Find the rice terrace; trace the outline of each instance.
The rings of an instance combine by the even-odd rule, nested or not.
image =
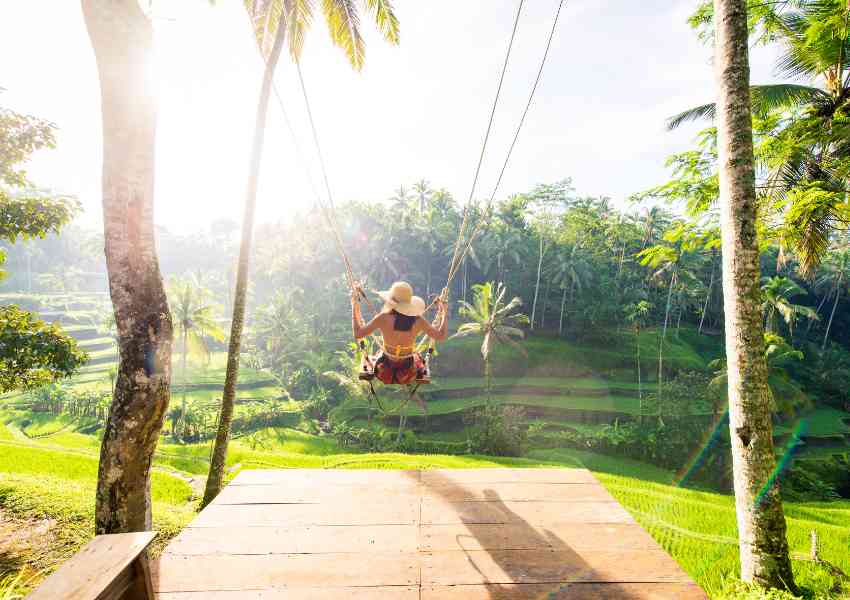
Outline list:
[[[814,600],[850,598],[850,61],[850,4],[845,0],[683,0],[609,4],[584,0],[431,0],[192,0],[175,4],[159,0],[4,0],[0,10],[0,227],[0,599],[237,600],[683,599]]]

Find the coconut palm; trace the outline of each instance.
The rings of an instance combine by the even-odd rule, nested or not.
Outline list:
[[[781,232],[783,243],[792,246],[800,260],[800,271],[811,276],[827,251],[831,230],[845,226],[847,219],[845,198],[846,171],[838,166],[850,160],[850,147],[845,113],[850,106],[850,79],[848,72],[850,49],[850,8],[843,0],[800,0],[796,2],[761,3],[753,16],[770,40],[777,40],[782,49],[774,68],[779,76],[789,79],[804,80],[810,84],[786,83],[750,86],[753,113],[758,117],[780,114],[786,117],[779,131],[771,131],[769,149],[760,164],[768,174],[763,190],[775,200],[782,200],[785,207],[785,226]],[[684,111],[670,118],[667,124],[671,130],[688,121],[715,118],[716,108],[713,102]]]
[[[742,581],[797,592],[790,561],[784,514],[777,483],[773,478],[776,466],[767,367],[765,360],[759,284],[759,244],[756,226],[758,219],[749,81],[747,0],[715,0],[715,67],[718,93],[717,110],[717,133],[719,176],[719,196],[723,262],[723,279],[730,430]]]
[[[787,369],[792,364],[801,362],[804,357],[802,352],[792,347],[782,336],[767,331],[764,335],[765,345],[765,350],[764,354],[768,372],[768,385],[770,392],[773,411],[782,413],[786,418],[794,415],[809,404],[809,399],[799,386],[794,381]],[[725,359],[718,359],[710,362],[708,367],[715,370],[714,378],[709,383],[710,388],[716,393],[719,399],[718,405],[725,405],[727,401],[728,378]]]
[[[821,272],[817,278],[815,284],[817,288],[827,290],[824,301],[834,294],[833,304],[821,347],[822,351],[825,348],[837,306],[842,296],[847,292],[850,279],[850,247],[844,246],[829,254],[821,265]]]
[[[265,69],[257,108],[248,187],[243,220],[226,375],[223,393],[221,415],[203,501],[203,506],[211,502],[221,489],[233,411],[238,372],[242,333],[244,326],[249,263],[251,252],[255,208],[260,168],[264,142],[264,133],[274,74],[283,45],[287,40],[290,55],[297,65],[303,47],[305,36],[312,23],[315,0],[245,0],[245,5],[254,25],[255,37],[265,62]],[[390,0],[362,0],[360,7],[352,0],[321,0],[321,11],[329,29],[332,43],[343,51],[353,68],[360,70],[364,63],[365,43],[360,30],[359,8],[365,9],[374,20],[383,37],[389,42],[397,44],[399,40],[399,24]]]
[[[481,354],[483,359],[487,393],[487,408],[491,408],[492,394],[492,372],[490,360],[492,350],[496,344],[503,344],[515,348],[525,354],[524,348],[516,341],[524,337],[524,333],[520,327],[530,323],[526,315],[513,312],[523,304],[519,297],[515,297],[505,304],[506,287],[501,283],[489,282],[473,286],[474,298],[472,304],[462,301],[459,314],[471,321],[462,324],[453,338],[477,335],[482,337]]]
[[[698,248],[701,240],[696,234],[688,230],[684,223],[679,223],[676,227],[666,232],[663,237],[664,243],[646,248],[637,254],[641,264],[653,268],[652,278],[662,282],[669,278],[664,320],[659,343],[658,374],[657,379],[659,402],[662,394],[663,368],[663,354],[670,317],[674,289],[696,279],[693,274],[684,264],[685,257]]]
[[[187,378],[187,360],[189,356],[209,360],[209,340],[224,341],[225,335],[217,320],[220,306],[208,303],[210,292],[199,285],[193,276],[183,279],[173,279],[168,288],[169,305],[171,306],[175,336],[180,340],[182,399],[179,420],[184,421],[187,408],[186,398]],[[178,429],[176,422],[172,427],[173,432]]]
[[[554,282],[562,289],[562,298],[559,321],[559,335],[563,334],[563,323],[568,294],[571,305],[576,292],[580,292],[590,277],[592,267],[581,252],[577,245],[573,245],[570,249],[560,253],[556,260],[553,276]]]
[[[641,420],[643,415],[643,407],[642,384],[640,353],[640,336],[641,330],[647,325],[647,319],[652,308],[652,304],[644,300],[635,303],[627,305],[624,309],[626,319],[632,326],[635,336],[636,362],[639,399],[639,420]]]
[[[766,331],[776,334],[780,334],[780,317],[788,328],[790,338],[793,339],[794,326],[800,317],[816,320],[818,316],[815,310],[810,307],[792,303],[791,299],[806,293],[799,285],[789,278],[780,276],[763,277],[761,289],[762,295],[762,310],[764,315]]]

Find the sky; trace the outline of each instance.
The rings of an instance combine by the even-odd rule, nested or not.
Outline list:
[[[387,45],[363,16],[367,44],[365,68],[353,72],[318,17],[309,34],[301,63],[335,201],[378,201],[390,197],[399,186],[425,179],[435,188],[446,188],[461,202],[468,197],[518,0],[395,0],[401,27],[401,45]],[[578,194],[608,196],[622,206],[631,194],[666,181],[665,157],[688,148],[699,127],[690,126],[669,134],[663,127],[664,118],[715,97],[710,48],[698,40],[686,22],[698,0],[566,0],[540,86],[497,197],[530,190],[535,184],[571,178]],[[219,219],[241,220],[256,106],[262,67],[240,0],[153,0],[158,114],[155,221],[174,232],[188,233]],[[57,125],[58,148],[37,152],[27,170],[36,184],[79,197],[84,207],[83,224],[100,227],[101,129],[99,83],[78,0],[0,0],[0,106],[48,119]],[[283,57],[275,79],[295,133],[294,141],[275,101],[270,110],[257,210],[257,222],[276,221],[311,206],[322,179],[295,70],[287,55]],[[526,0],[476,195],[489,197],[531,88],[559,0]],[[752,81],[771,82],[771,50],[753,50]]]

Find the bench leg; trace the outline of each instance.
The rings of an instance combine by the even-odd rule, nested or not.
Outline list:
[[[146,550],[134,561],[132,567],[134,574],[134,579],[122,600],[154,600],[154,596],[149,561]]]

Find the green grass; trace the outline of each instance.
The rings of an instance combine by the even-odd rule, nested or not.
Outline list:
[[[597,377],[493,377],[492,382],[493,388],[500,388],[522,386],[528,386],[543,387],[555,389],[595,390],[606,390],[611,387],[632,388],[637,389],[637,384],[633,382],[618,381],[614,382]],[[435,379],[432,385],[434,390],[445,390],[484,387],[487,383],[482,375],[475,377],[448,377]]]
[[[29,477],[33,475],[78,482],[91,482],[97,480],[98,458],[88,455],[35,447],[30,445],[3,443],[2,448],[2,458],[0,464],[0,471],[5,476]],[[188,502],[192,493],[191,488],[182,480],[170,475],[155,471],[152,475],[152,500],[172,504],[182,504]]]
[[[573,395],[557,396],[495,395],[493,399],[493,405],[508,404],[532,407],[610,412],[620,412],[630,414],[639,414],[639,401],[637,397],[615,396],[579,396]],[[428,401],[428,414],[432,416],[448,414],[484,406],[487,400],[482,394],[465,398],[457,398]],[[356,414],[364,414],[367,406],[363,401],[349,400],[333,413],[336,418],[349,420]],[[423,415],[423,411],[412,401],[406,408],[408,415]],[[387,406],[395,406],[399,401],[393,398],[387,401]],[[389,397],[388,392],[383,391],[384,396]],[[379,389],[377,393],[381,394],[383,390]]]
[[[692,577],[712,595],[719,594],[724,585],[724,579],[739,572],[734,497],[727,495],[678,487],[674,484],[673,474],[648,465],[570,450],[533,451],[532,456],[548,460],[575,460],[593,470],[601,482],[632,515],[679,563]],[[850,501],[825,503],[785,503],[789,544],[793,554],[804,555],[808,552],[810,531],[815,530],[819,535],[821,556],[846,572],[850,571],[850,554],[846,550],[850,542]],[[833,582],[823,569],[809,562],[794,560],[793,565],[797,583],[819,593],[822,598]]]
[[[728,495],[677,487],[673,472],[640,462],[566,449],[532,451],[526,458],[498,458],[482,456],[461,456],[349,453],[341,453],[332,437],[312,435],[290,429],[268,428],[233,441],[227,463],[229,467],[252,468],[376,468],[395,469],[566,466],[587,466],[603,484],[701,586],[719,596],[728,576],[738,572],[734,499]],[[0,504],[15,514],[44,514],[68,523],[90,523],[99,442],[94,436],[64,431],[28,445],[3,443],[0,452]],[[850,558],[845,550],[850,542],[850,501],[823,503],[786,503],[791,550],[803,554],[807,549],[809,532],[814,529],[820,536],[822,557],[850,572]],[[188,486],[180,479],[156,470],[153,475],[154,516],[158,526],[172,535],[191,515]],[[155,465],[174,466],[188,472],[204,474],[208,466],[209,443],[188,445],[160,443]],[[820,567],[798,560],[793,561],[798,583],[814,591],[827,589],[832,582]],[[445,440],[447,434],[431,434]]]
[[[35,586],[45,576],[70,557],[94,535],[94,498],[97,474],[97,459],[86,456],[0,443],[0,503],[7,528],[29,528],[36,520],[41,528],[48,522],[49,534],[37,539],[34,547],[26,543],[16,548],[14,536],[0,555],[0,580],[7,570],[21,575],[25,583],[22,593]],[[153,472],[152,477],[152,504],[153,528],[159,533],[153,547],[154,553],[158,553],[194,516],[194,507],[187,502],[191,491],[184,481],[161,472]]]
[[[26,436],[31,437],[49,436],[61,431],[68,429],[73,429],[82,424],[82,422],[70,415],[65,414],[55,415],[51,413],[26,413],[12,421]]]

